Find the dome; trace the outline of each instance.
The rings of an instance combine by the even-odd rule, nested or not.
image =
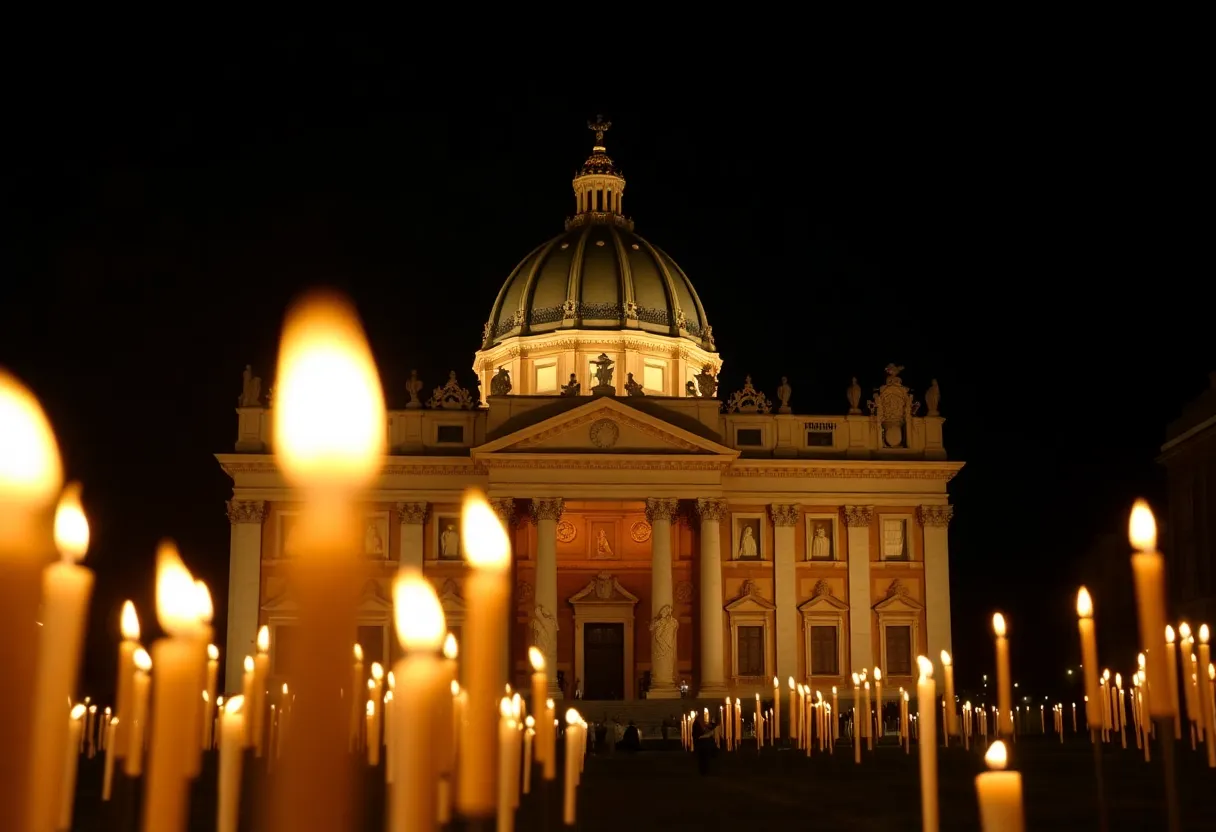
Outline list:
[[[515,267],[498,293],[483,332],[482,350],[488,350],[510,339],[562,330],[634,330],[680,339],[712,353],[716,350],[703,307],[689,279],[669,255],[634,232],[634,222],[621,213],[625,181],[603,147],[604,132],[612,125],[601,117],[587,125],[597,134],[592,153],[573,178],[577,214],[566,220],[566,231],[534,249]]]

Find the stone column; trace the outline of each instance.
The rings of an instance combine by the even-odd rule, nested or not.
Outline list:
[[[720,523],[729,515],[725,500],[701,498],[695,503],[701,520],[699,564],[700,587],[699,608],[699,631],[701,651],[699,698],[719,698],[725,696],[727,689],[724,670],[724,611],[720,535]]]
[[[415,568],[422,571],[424,560],[424,523],[427,513],[428,506],[426,502],[398,502],[395,507],[398,515],[400,527],[400,541],[399,566],[403,568]]]
[[[952,652],[949,573],[948,526],[953,514],[953,505],[923,505],[918,507],[918,517],[924,529],[924,551],[925,607],[928,655],[935,663],[939,662],[941,650]]]
[[[243,675],[244,656],[256,654],[256,634],[259,626],[262,528],[265,510],[265,501],[234,500],[227,501],[227,512],[231,524],[227,632],[225,646],[225,668],[224,689],[230,694],[239,692]]]
[[[511,547],[511,580],[514,581],[515,569],[515,555],[514,551],[515,535],[515,506],[514,499],[509,497],[496,497],[489,500],[491,506],[499,518],[507,532]],[[513,664],[511,660],[516,636],[516,629],[514,625],[514,613],[513,609],[508,612],[511,617],[508,624],[508,636],[503,646],[503,652],[501,656],[501,675],[514,686],[515,682]]]
[[[774,591],[776,639],[776,676],[783,681],[791,676],[797,679],[803,678],[797,671],[800,630],[797,606],[796,553],[795,529],[800,517],[799,504],[772,504],[769,509],[774,526]]]
[[[532,499],[531,512],[537,526],[537,545],[534,584],[534,606],[530,623],[532,641],[545,655],[549,697],[560,699],[563,694],[557,684],[557,652],[558,610],[556,549],[557,545],[556,528],[564,509],[563,498]]]
[[[678,698],[679,692],[674,679],[677,662],[677,634],[679,623],[674,614],[671,538],[671,524],[677,512],[678,500],[668,498],[648,498],[646,509],[646,516],[652,527],[651,539],[652,549],[651,620],[649,626],[651,633],[651,685],[647,694],[648,698]]]
[[[850,666],[842,669],[844,675],[874,666],[872,644],[872,618],[870,591],[871,572],[869,538],[873,512],[873,506],[845,506],[845,522],[847,527],[850,649]]]

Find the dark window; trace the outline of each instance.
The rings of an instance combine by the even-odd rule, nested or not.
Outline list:
[[[764,647],[764,628],[760,626],[739,626],[738,631],[738,675],[743,676],[759,677],[765,676]]]
[[[834,436],[833,432],[815,431],[807,431],[807,445],[810,447],[830,447],[834,444],[833,440]]]
[[[461,425],[439,425],[437,428],[437,442],[442,443],[463,443],[464,439],[464,427]]]
[[[738,429],[736,433],[736,444],[742,446],[763,446],[762,429]]]
[[[816,676],[839,676],[837,650],[837,628],[833,626],[811,626],[811,656],[812,666],[811,675]]]
[[[887,626],[885,629],[887,666],[885,670],[888,676],[912,676],[912,657],[911,626]]]

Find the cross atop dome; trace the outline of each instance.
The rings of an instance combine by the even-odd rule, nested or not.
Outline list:
[[[606,153],[603,143],[605,134],[613,124],[601,114],[587,122],[588,129],[594,132],[596,143],[593,147],[591,155],[576,174],[573,183],[576,199],[576,221],[581,222],[615,222],[623,218],[621,209],[625,180]]]
[[[588,120],[588,129],[595,132],[596,145],[599,146],[603,144],[604,138],[604,134],[610,129],[612,125],[611,121],[606,120],[602,114],[596,116],[594,120]],[[596,149],[604,149],[600,147]]]

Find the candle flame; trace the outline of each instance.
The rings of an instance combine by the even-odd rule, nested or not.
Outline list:
[[[528,715],[524,721],[525,727],[528,729],[533,729],[535,724],[534,716]]]
[[[97,707],[96,705],[92,705],[88,708],[88,712],[91,714],[95,714],[97,711]]]
[[[1105,682],[1110,679],[1110,673],[1109,669],[1104,669],[1102,674],[1102,678]]]
[[[152,669],[152,661],[150,656],[144,648],[140,647],[133,653],[133,663],[137,669],[146,673]]]
[[[204,702],[208,702],[209,700],[209,696],[208,692],[206,690],[202,691],[202,698]]]
[[[443,647],[443,654],[446,659],[455,660],[459,654],[458,642],[453,632],[448,632],[444,640]]]
[[[1187,622],[1184,621],[1180,623],[1178,632],[1181,639],[1185,641],[1190,639],[1192,635],[1192,630]]]
[[[1120,673],[1115,673],[1115,686],[1120,689],[1122,688],[1122,677]]]
[[[240,714],[244,706],[244,699],[243,695],[236,695],[227,700],[223,705],[224,714],[233,715]]]
[[[396,577],[392,589],[396,630],[399,642],[406,651],[414,650],[437,652],[443,646],[447,632],[443,608],[432,584],[416,571],[403,571]],[[378,665],[373,663],[372,672],[374,677]]]
[[[1165,628],[1165,639],[1167,644],[1174,644],[1176,639],[1174,628],[1170,625],[1167,624]]]
[[[993,615],[992,623],[994,632],[997,637],[1005,637],[1007,631],[1005,617],[999,612]]]
[[[1132,508],[1129,520],[1129,539],[1133,547],[1139,551],[1146,552],[1155,551],[1157,534],[1156,524],[1153,514],[1146,501],[1142,499],[1137,499]]]
[[[788,686],[790,690],[795,690],[795,681],[793,676],[789,676],[788,681]]]
[[[288,683],[284,682],[282,686],[281,691],[282,695],[285,696],[288,694]]]
[[[1216,680],[1216,663],[1209,663],[1208,669],[1209,679],[1212,680]]]
[[[773,679],[773,685],[774,689],[778,689],[779,687],[779,681],[778,677],[774,676]]]
[[[366,715],[370,717],[375,715],[375,703],[373,699],[368,699],[366,705]]]
[[[910,696],[908,692],[904,690],[903,694],[903,698],[906,703],[910,700]]]
[[[1208,625],[1206,623],[1199,626],[1199,640],[1201,644],[1205,644],[1209,643],[1210,633]]]
[[[453,697],[458,696],[460,692],[460,686],[458,680],[452,680],[450,684],[450,690]]]
[[[499,709],[501,718],[506,719],[510,718],[514,712],[511,698],[503,697],[500,701]]]
[[[1138,654],[1137,659],[1137,664],[1140,669],[1144,669],[1146,666],[1146,657],[1143,652]]]
[[[123,605],[120,617],[120,630],[124,640],[137,641],[140,637],[140,626],[135,607],[132,601],[126,600]]]
[[[174,544],[170,541],[162,541],[157,552],[156,602],[157,618],[163,630],[173,637],[181,637],[193,633],[197,628],[199,616],[198,603],[193,577],[182,561]]]
[[[70,717],[74,722],[82,719],[86,711],[86,707],[84,704],[78,703],[71,710]]]
[[[268,653],[270,646],[270,634],[268,625],[262,625],[259,629],[256,638],[256,648],[259,653],[264,654]]]
[[[941,650],[940,657],[941,663],[943,667],[947,667],[951,666],[952,662],[952,658],[949,652],[945,650]]]
[[[917,663],[921,681],[933,678],[933,664],[926,656],[917,656]]]
[[[208,644],[207,649],[207,653],[209,661],[218,661],[219,655],[219,650],[217,646],[213,644]]]
[[[14,377],[0,369],[0,503],[15,502],[32,505],[46,505],[59,494],[62,483],[62,464],[54,434],[42,408],[32,393]]]
[[[56,546],[63,560],[69,563],[77,563],[84,558],[89,546],[90,532],[88,521],[83,509],[81,498],[82,488],[79,483],[74,482],[67,485],[61,494],[54,520],[54,538]]]
[[[363,649],[359,643],[355,643],[353,650],[354,660],[362,664],[364,657]]]
[[[214,616],[214,608],[212,598],[209,590],[206,584],[201,580],[195,580],[195,595],[197,606],[199,619],[206,624],[210,624]]]
[[[386,675],[387,685],[391,692],[395,687],[395,677],[393,671],[388,671]]]
[[[371,676],[373,681],[378,682],[382,681],[384,676],[383,666],[378,662],[373,662],[370,670]]]
[[[880,668],[876,667],[874,669],[874,678],[876,682],[880,682],[882,678],[882,672]]]
[[[354,307],[343,297],[329,292],[314,292],[304,297],[288,311],[282,333],[272,414],[279,461],[286,477],[297,485],[347,490],[362,487],[379,472],[386,449],[386,414],[384,398],[376,366]]]
[[[858,673],[854,672],[852,675],[852,680],[854,687],[860,687],[860,677]]]
[[[576,725],[582,722],[581,714],[575,709],[572,708],[567,710],[566,715],[566,722],[568,726],[572,724]]]
[[[510,539],[498,516],[487,501],[483,493],[476,489],[470,489],[465,495],[462,514],[462,540],[469,563],[475,567],[500,571],[508,569],[510,561]]]
[[[1078,591],[1076,606],[1077,613],[1080,618],[1092,618],[1093,614],[1093,604],[1091,596],[1086,587],[1082,586]]]
[[[243,662],[243,669],[246,674],[252,674],[254,671],[254,661],[252,656],[246,655]]]
[[[538,673],[545,670],[545,658],[541,650],[534,646],[531,646],[528,651],[529,661],[533,671]]]
[[[837,687],[834,685],[831,690],[833,695],[837,695]]]

